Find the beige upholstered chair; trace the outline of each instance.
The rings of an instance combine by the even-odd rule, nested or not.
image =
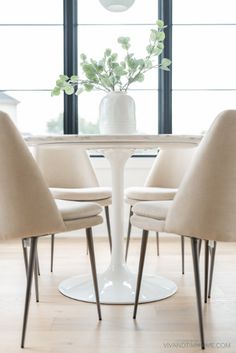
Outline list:
[[[179,186],[196,150],[196,147],[190,148],[176,147],[173,149],[160,149],[157,156],[147,177],[143,187],[130,187],[125,190],[125,200],[130,206],[129,222],[127,236],[125,257],[127,261],[131,230],[130,218],[132,215],[132,208],[138,201],[152,201],[173,200]],[[182,265],[182,273],[184,273],[184,237],[181,237]],[[158,230],[156,230],[157,253],[159,256],[159,237]]]
[[[133,225],[143,229],[142,248],[139,267],[134,313],[134,319],[136,316],[147,240],[149,230],[161,229],[166,232],[173,233],[189,237],[191,238],[194,272],[201,343],[203,349],[205,348],[201,297],[199,267],[199,259],[197,245],[199,240],[206,240],[206,249],[210,241],[214,241],[236,242],[236,219],[235,215],[236,205],[236,189],[235,185],[236,175],[236,110],[229,110],[223,112],[217,116],[210,129],[202,141],[188,171],[183,180],[173,202],[165,201],[161,202],[137,203],[133,209],[134,214],[130,221]]]
[[[107,187],[100,187],[96,175],[86,151],[77,147],[79,146],[50,146],[44,145],[36,147],[34,152],[36,160],[41,170],[53,196],[56,199],[75,201],[93,201],[104,207],[106,217],[110,248],[111,250],[111,235],[109,213],[109,206],[112,200],[111,188]],[[54,233],[51,238],[51,271],[53,271],[54,237]]]
[[[86,232],[90,255],[93,278],[99,319],[101,319],[101,315],[96,270],[91,227],[102,223],[102,217],[99,215],[102,210],[101,206],[93,202],[80,203],[69,201],[60,201],[56,203],[50,193],[41,173],[28,148],[16,128],[14,124],[6,113],[0,111],[0,164],[1,168],[0,179],[1,198],[0,207],[0,239],[6,240],[14,238],[25,239],[30,238],[30,255],[27,272],[27,283],[21,344],[21,347],[24,347],[32,281],[33,274],[35,267],[38,237],[54,233],[58,233],[85,228]]]

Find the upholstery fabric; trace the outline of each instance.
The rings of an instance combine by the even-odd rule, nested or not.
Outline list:
[[[145,182],[145,186],[148,187],[174,188],[174,189],[178,188],[186,171],[190,164],[197,148],[195,147],[189,147],[187,148],[182,148],[160,149]]]
[[[136,204],[133,208],[133,212],[137,215],[142,216],[147,218],[151,218],[161,220],[165,220],[169,209],[172,205],[173,204],[173,200],[169,200],[171,201],[154,201],[140,202]]]
[[[34,153],[37,162],[42,172],[49,187],[60,188],[80,188],[97,187],[99,186],[97,178],[86,151],[75,146],[68,145],[66,146],[37,146]]]
[[[228,110],[219,114],[213,123],[210,129],[201,142],[192,164],[187,172],[175,198],[172,206],[167,215],[165,231],[187,236],[210,240],[223,241],[236,241],[236,110]]]
[[[20,238],[65,232],[66,231],[91,227],[102,223],[102,218],[99,214],[102,210],[101,206],[95,203],[89,202],[78,202],[58,200],[54,200],[42,175],[40,170],[26,144],[8,115],[0,110],[0,164],[1,168],[0,179],[1,198],[0,207],[0,239]]]
[[[111,202],[111,188],[107,187],[92,187],[90,188],[50,188],[50,190],[54,198],[65,200],[82,201],[94,201],[92,200],[99,202],[99,200],[104,200],[108,206]]]
[[[95,216],[84,218],[72,220],[66,220],[65,223],[66,231],[70,231],[93,227],[102,223],[103,222],[103,218],[99,215],[97,216]]]
[[[0,179],[1,198],[0,207],[0,238],[5,239],[16,237],[20,238],[24,237],[35,236],[51,233],[56,233],[65,231],[65,226],[61,216],[34,159],[33,158],[23,139],[8,115],[4,112],[0,112],[0,168],[1,166]]]
[[[102,207],[95,203],[91,202],[79,202],[69,201],[59,200],[55,200],[57,206],[59,211],[61,214],[64,221],[66,221],[85,218],[88,217],[96,216],[100,213],[102,212]]]
[[[165,200],[173,200],[177,191],[177,189],[171,188],[151,187],[147,187],[143,186],[144,187],[131,187],[126,190],[125,197],[125,201],[130,204],[133,205],[138,201],[144,201]]]
[[[144,229],[150,231],[160,232],[164,231],[165,221],[152,218],[145,217],[134,214],[130,219],[132,225],[138,228]]]

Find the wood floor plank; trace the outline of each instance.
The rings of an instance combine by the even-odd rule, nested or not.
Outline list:
[[[39,254],[41,274],[39,278],[40,298],[40,303],[36,303],[33,290],[30,309],[25,351],[31,353],[77,353],[159,353],[184,352],[189,353],[200,352],[194,284],[192,270],[192,263],[189,240],[186,241],[186,275],[181,275],[180,238],[176,236],[164,236],[160,237],[160,257],[156,256],[155,237],[149,240],[144,273],[155,273],[166,277],[177,283],[178,291],[175,295],[166,300],[139,306],[136,320],[132,319],[132,305],[102,305],[103,322],[98,322],[96,309],[96,305],[72,300],[60,294],[57,288],[60,281],[70,276],[90,272],[90,263],[87,255],[85,238],[57,236],[55,246],[55,262],[54,273],[50,274],[50,239],[46,237],[39,240]],[[203,304],[206,341],[209,352],[236,353],[236,273],[235,244],[218,244],[212,293],[212,297],[208,304]],[[25,286],[25,273],[21,246],[20,241],[0,242],[0,352],[17,353],[23,351],[19,348],[21,331]],[[95,239],[95,248],[98,271],[103,271],[108,264],[110,256],[107,238]],[[137,270],[140,245],[140,239],[131,239],[128,263],[133,272]],[[203,270],[203,265],[201,261],[201,275]]]

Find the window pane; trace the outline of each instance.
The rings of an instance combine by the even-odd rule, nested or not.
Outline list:
[[[118,13],[112,12],[107,10],[100,4],[99,0],[92,0],[88,1],[84,0],[84,1],[80,0],[78,3],[78,23],[85,24],[108,24],[117,24],[117,23],[121,24],[146,23],[155,23],[158,17],[158,0],[145,0],[145,2],[142,0],[136,0],[130,9],[126,11]]]
[[[0,109],[8,113],[15,122],[20,130],[24,134],[43,134],[48,133],[52,134],[54,133],[59,134],[63,132],[63,122],[62,118],[63,110],[63,96],[55,97],[52,98],[49,91],[41,92],[33,91],[35,92],[20,92],[13,91],[9,92],[0,92]]]
[[[0,89],[6,90],[19,89],[50,89],[54,87],[55,81],[59,73],[62,73],[63,69],[63,42],[62,27],[36,27],[27,27],[23,26],[17,27],[0,27],[1,56],[0,73]]]
[[[3,24],[46,24],[63,24],[63,0],[0,0],[0,23]]]
[[[117,26],[79,26],[78,31],[78,48],[79,54],[84,53],[89,57],[97,60],[102,58],[105,49],[110,48],[119,55],[120,60],[121,62],[126,55],[126,51],[122,49],[119,43],[117,43],[117,38],[121,36],[129,36],[131,39],[131,45],[130,52],[135,54],[135,58],[144,58],[146,55],[146,47],[149,41],[150,30],[154,26],[126,26],[121,27]],[[138,83],[134,83],[131,87],[132,89],[157,88],[157,80],[158,70],[154,69],[146,74],[144,82]]]
[[[234,44],[236,35],[236,26],[175,26],[173,33],[173,88],[236,88],[236,72],[234,66],[236,59],[236,52]]]
[[[158,118],[157,120],[158,108],[157,91],[131,91],[127,93],[134,98],[136,106],[136,115],[137,129],[139,133],[156,134],[158,130]],[[88,134],[99,133],[98,125],[99,111],[99,105],[101,100],[105,93],[97,91],[94,91],[89,93],[83,93],[79,96],[78,101],[78,112],[80,124],[80,133]]]
[[[201,134],[209,129],[210,125],[216,116],[222,111],[228,109],[236,109],[236,91],[217,91],[213,92],[211,91],[199,92],[195,91],[189,92],[190,91],[179,92],[173,91],[173,134]]]
[[[236,9],[236,4],[235,0],[173,0],[173,23],[236,23],[235,13]]]

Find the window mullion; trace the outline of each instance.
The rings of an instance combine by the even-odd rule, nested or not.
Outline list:
[[[77,0],[64,0],[64,73],[69,76],[77,73],[78,69],[77,64],[78,60],[77,47]],[[78,134],[78,100],[76,95],[68,95],[64,94],[64,134]]]
[[[159,71],[158,82],[158,132],[161,134],[172,133],[172,68],[169,72],[162,70]],[[165,46],[163,52],[159,57],[159,63],[161,62],[162,58],[166,57],[172,60],[172,0],[158,0],[158,7],[159,19],[162,19],[167,27],[165,30]]]

